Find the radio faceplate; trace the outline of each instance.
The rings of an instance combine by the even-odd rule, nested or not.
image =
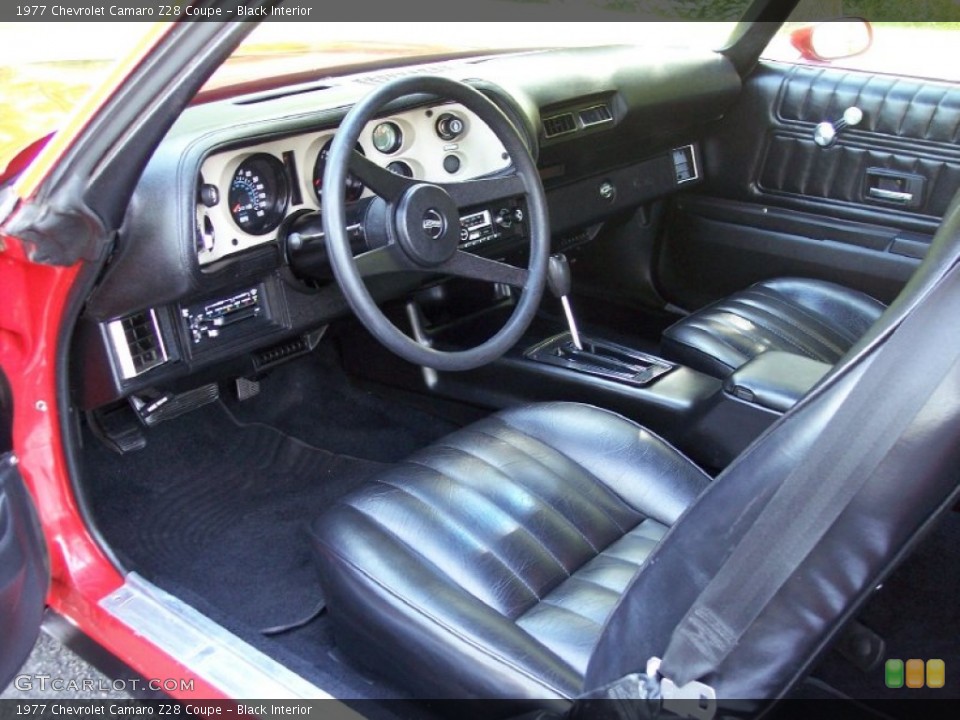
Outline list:
[[[522,239],[526,236],[526,213],[523,204],[518,200],[508,200],[486,208],[475,208],[460,218],[460,248],[469,251],[503,249],[507,243]]]

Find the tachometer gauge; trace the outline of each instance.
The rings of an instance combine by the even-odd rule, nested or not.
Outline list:
[[[289,189],[284,165],[278,158],[265,153],[258,153],[247,158],[238,166],[231,181],[228,196],[230,213],[237,226],[244,231],[253,235],[261,235],[276,229],[282,221],[289,197]]]
[[[318,203],[322,202],[323,178],[327,159],[333,140],[331,139],[325,143],[318,155],[314,167],[312,181],[316,198]],[[350,172],[347,177],[345,198],[347,202],[354,202],[360,198],[364,190],[364,184]],[[365,154],[359,142],[354,149],[362,155],[366,155]]]
[[[375,148],[380,152],[384,154],[391,154],[399,150],[403,142],[403,135],[399,126],[393,122],[384,122],[377,125],[372,132],[372,142]]]

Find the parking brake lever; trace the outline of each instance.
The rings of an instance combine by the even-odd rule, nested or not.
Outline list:
[[[574,345],[577,349],[582,351],[583,347],[569,301],[569,295],[572,283],[570,267],[566,257],[563,253],[557,253],[549,257],[547,280],[550,290],[561,302],[566,318]]]

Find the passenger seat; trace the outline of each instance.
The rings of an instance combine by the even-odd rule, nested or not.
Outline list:
[[[761,282],[699,310],[672,325],[664,332],[661,349],[665,357],[719,378],[725,378],[747,362],[768,351],[779,351],[799,355],[833,365],[840,359],[881,315],[887,306],[864,293],[825,281],[795,278],[781,278]]]

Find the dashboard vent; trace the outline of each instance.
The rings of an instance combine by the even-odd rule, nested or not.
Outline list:
[[[169,358],[163,342],[155,310],[151,309],[110,323],[108,328],[123,378],[129,380],[165,363]]]
[[[271,347],[257,352],[253,357],[255,367],[259,370],[281,363],[293,357],[304,354],[310,350],[310,347],[305,339],[301,337]]]
[[[605,104],[601,104],[579,111],[579,115],[580,121],[584,128],[613,121],[610,109]]]
[[[546,138],[551,138],[577,131],[577,126],[576,121],[572,113],[565,113],[550,117],[543,120],[544,133]]]
[[[692,144],[672,150],[672,157],[675,171],[677,185],[695,180],[699,178],[695,148]]]

